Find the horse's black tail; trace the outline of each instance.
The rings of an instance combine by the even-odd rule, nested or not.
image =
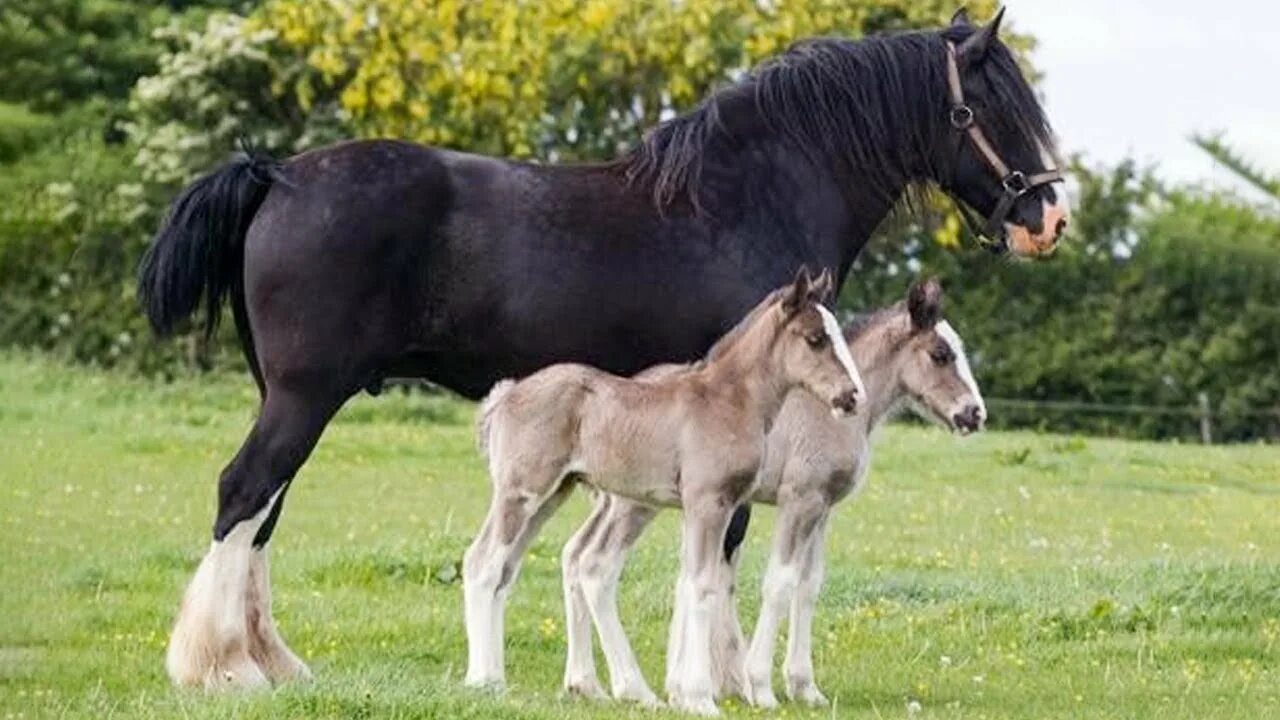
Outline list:
[[[138,298],[156,333],[162,337],[171,335],[179,323],[193,314],[203,298],[205,309],[204,328],[207,338],[216,330],[223,300],[229,296],[240,340],[251,370],[261,389],[262,380],[245,311],[243,281],[243,242],[246,231],[272,184],[282,180],[279,162],[266,156],[245,151],[220,168],[190,184],[173,203],[165,220],[142,259],[138,270]]]

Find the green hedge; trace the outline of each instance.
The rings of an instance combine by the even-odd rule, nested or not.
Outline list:
[[[1053,259],[1043,262],[1011,262],[977,252],[949,253],[918,241],[919,253],[878,245],[857,268],[843,300],[848,307],[871,307],[900,297],[908,278],[893,269],[918,266],[921,273],[941,275],[948,292],[948,314],[969,345],[983,393],[991,397],[1193,409],[1202,391],[1215,409],[1214,428],[1217,438],[1236,441],[1280,438],[1280,257],[1280,218],[1229,199],[1192,192],[1157,193],[1127,164],[1100,176],[1082,170],[1084,201],[1077,218],[1080,229]],[[1044,408],[1028,410],[993,408],[993,424],[1164,438],[1199,436],[1196,417],[1171,413],[1097,413]]]

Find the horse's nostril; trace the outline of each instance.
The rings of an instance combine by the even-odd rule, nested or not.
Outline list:
[[[1064,218],[1060,218],[1055,225],[1055,240],[1060,239],[1067,227],[1068,221]]]

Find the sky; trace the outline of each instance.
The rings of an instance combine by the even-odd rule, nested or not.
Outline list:
[[[1046,111],[1066,153],[1083,152],[1088,159],[1110,164],[1131,156],[1143,164],[1155,164],[1161,179],[1201,183],[1210,188],[1245,192],[1229,170],[1219,166],[1186,139],[1191,133],[1225,131],[1228,141],[1272,174],[1280,174],[1280,0],[1160,0],[1007,0],[1006,23],[1039,39],[1032,61],[1041,72]]]

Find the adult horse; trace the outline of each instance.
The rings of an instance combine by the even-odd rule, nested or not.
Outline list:
[[[526,164],[391,141],[350,142],[278,162],[261,156],[241,157],[191,184],[177,200],[140,266],[139,297],[157,333],[168,334],[203,301],[210,331],[228,298],[244,352],[262,395],[261,411],[240,450],[221,474],[212,545],[190,583],[169,645],[167,668],[175,683],[218,688],[256,685],[307,675],[307,668],[285,645],[272,622],[266,550],[291,481],[335,412],[352,395],[392,377],[423,377],[475,399],[502,377],[520,376],[552,363],[572,360],[624,375],[653,364],[695,359],[768,292],[790,280],[800,265],[831,270],[841,283],[868,237],[909,187],[931,182],[988,219],[985,227],[998,245],[1020,256],[1050,252],[1066,223],[1065,199],[1053,161],[1052,134],[1036,98],[998,34],[1000,18],[976,28],[959,12],[948,28],[859,40],[818,39],[801,42],[686,113],[657,127],[632,151],[613,163],[564,166]]]

